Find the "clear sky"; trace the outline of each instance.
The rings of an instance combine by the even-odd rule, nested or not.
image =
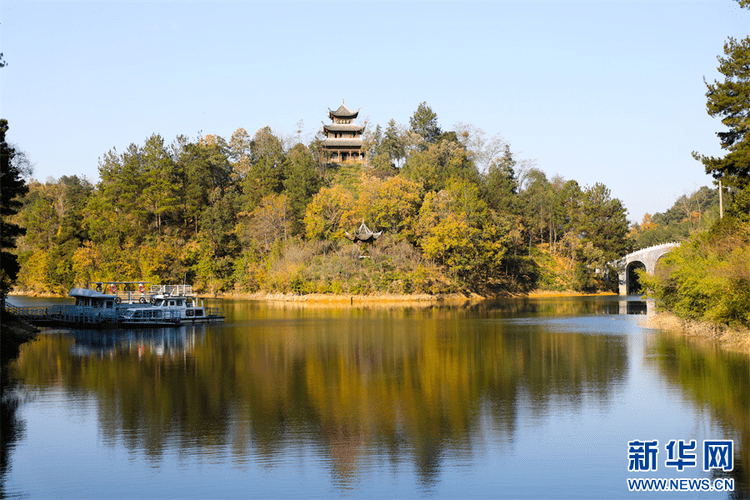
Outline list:
[[[98,182],[98,158],[114,147],[121,152],[131,143],[141,144],[155,132],[170,142],[178,135],[216,134],[228,139],[239,126],[251,134],[267,124],[280,134],[293,135],[302,119],[305,134],[312,136],[342,99],[372,125],[386,125],[391,118],[404,125],[422,101],[428,102],[445,131],[460,121],[504,137],[521,159],[532,159],[550,177],[556,174],[588,186],[601,181],[624,203],[631,221],[669,208],[677,198],[713,181],[689,153],[722,154],[715,134],[723,125],[706,114],[704,76],[709,82],[719,77],[715,69],[726,38],[750,35],[750,12],[731,0],[636,2],[632,1],[431,3],[303,2],[45,2],[1,0],[0,45],[8,66],[0,70],[0,114],[9,120],[9,140],[25,150],[35,166],[33,178],[43,181],[51,176],[82,175]]]

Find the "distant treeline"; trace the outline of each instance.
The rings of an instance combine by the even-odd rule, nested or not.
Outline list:
[[[603,184],[581,187],[576,181],[547,176],[529,162],[518,160],[507,143],[497,136],[489,138],[474,126],[458,124],[453,131],[442,131],[431,108],[423,102],[404,127],[391,120],[385,128],[370,128],[365,135],[366,160],[361,163],[327,163],[320,135],[307,144],[282,139],[266,126],[251,136],[240,128],[228,140],[211,134],[193,139],[181,135],[168,144],[158,133],[121,151],[113,149],[99,158],[99,182],[95,185],[81,176],[63,176],[43,183],[32,181],[16,221],[27,230],[16,246],[21,267],[17,287],[26,291],[62,293],[88,280],[140,280],[190,283],[203,292],[382,293],[425,293],[514,291],[535,288],[588,290],[607,287],[597,273],[633,247],[624,207]],[[385,233],[374,245],[358,250],[345,236],[364,221],[371,228]]]
[[[670,209],[662,213],[645,214],[641,223],[633,225],[630,233],[635,249],[639,249],[668,242],[678,242],[689,238],[694,232],[706,230],[719,220],[720,214],[719,192],[717,188],[711,188],[704,186],[689,195],[683,195],[678,198]],[[730,196],[725,192],[725,203],[729,206]]]

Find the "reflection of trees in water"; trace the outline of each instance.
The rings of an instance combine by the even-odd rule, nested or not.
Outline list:
[[[11,464],[9,455],[15,444],[23,438],[24,428],[24,422],[18,418],[18,411],[21,397],[16,390],[16,384],[9,379],[8,372],[8,366],[4,361],[1,368],[3,373],[0,376],[0,498],[6,498],[10,496],[6,489],[6,479],[10,471]]]
[[[700,404],[709,408],[718,421],[727,424],[728,428],[737,429],[739,434],[735,439],[735,458],[738,454],[741,460],[735,460],[734,470],[725,474],[735,479],[735,490],[733,498],[750,498],[750,360],[747,354],[729,352],[719,348],[714,344],[683,336],[664,333],[655,337],[650,345],[650,350],[659,355],[646,358],[658,365],[665,377]]]
[[[490,419],[494,433],[509,441],[519,419],[517,404],[523,394],[538,412],[563,398],[571,408],[582,408],[586,394],[609,401],[627,369],[626,348],[618,337],[550,332],[542,324],[513,326],[501,321],[482,321],[497,312],[456,313],[455,309],[433,308],[416,310],[360,310],[329,314],[302,311],[292,320],[284,310],[263,310],[263,314],[208,331],[191,351],[172,357],[121,349],[104,356],[69,356],[73,340],[66,336],[46,336],[26,350],[19,366],[26,383],[45,386],[59,380],[67,387],[94,390],[99,394],[99,425],[107,443],[122,445],[157,460],[169,449],[189,450],[228,447],[239,462],[250,452],[270,466],[278,462],[280,452],[305,442],[325,451],[339,486],[346,489],[357,477],[365,455],[387,456],[394,463],[411,460],[423,487],[428,489],[436,482],[446,455],[473,454],[482,413]]]

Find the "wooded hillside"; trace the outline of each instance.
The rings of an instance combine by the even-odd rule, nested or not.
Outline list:
[[[252,136],[240,128],[227,140],[219,136],[178,137],[169,143],[157,133],[120,151],[112,149],[99,158],[99,183],[74,175],[42,182],[32,181],[16,221],[28,232],[17,242],[20,270],[17,288],[32,292],[64,293],[77,284],[93,280],[146,280],[160,283],[186,281],[202,292],[385,293],[423,293],[520,291],[535,288],[590,290],[607,286],[595,272],[630,249],[625,208],[604,185],[584,186],[557,176],[551,178],[528,162],[517,159],[507,142],[464,123],[444,133],[433,111],[423,102],[405,127],[393,121],[365,132],[366,161],[361,163],[327,163],[322,155],[320,135],[307,144],[283,139],[266,126]],[[345,236],[362,223],[385,234],[366,250],[369,258],[360,259],[358,249]]]

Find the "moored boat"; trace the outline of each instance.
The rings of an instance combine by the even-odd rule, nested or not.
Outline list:
[[[198,299],[192,296],[170,295],[159,294],[151,297],[149,305],[129,307],[122,316],[121,321],[122,325],[139,326],[148,326],[172,324],[184,324],[219,321],[223,321],[224,317],[220,310],[206,307],[202,304],[198,305]]]
[[[101,328],[171,326],[207,322],[219,322],[225,320],[221,310],[205,307],[200,299],[194,294],[190,285],[151,285],[147,282],[139,281],[89,282],[86,287],[73,288],[68,295],[76,299],[74,305],[61,305],[25,307],[19,307],[6,303],[6,307],[19,316],[32,323],[42,326],[80,326]]]

